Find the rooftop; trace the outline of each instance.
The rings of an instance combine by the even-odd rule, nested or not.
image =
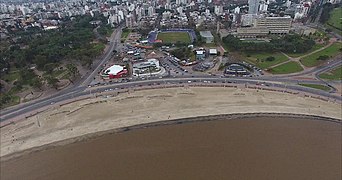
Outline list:
[[[107,74],[110,74],[115,75],[124,69],[124,67],[119,65],[114,65],[105,70],[106,75]]]
[[[203,37],[209,38],[213,38],[213,36],[210,31],[200,31],[200,35]]]

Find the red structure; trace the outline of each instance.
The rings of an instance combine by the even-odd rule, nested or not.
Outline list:
[[[109,79],[120,78],[126,75],[127,75],[128,71],[125,69],[123,69],[123,70],[119,72],[116,74],[109,74]]]

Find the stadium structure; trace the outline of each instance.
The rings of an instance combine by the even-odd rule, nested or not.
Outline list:
[[[150,32],[148,36],[148,39],[147,39],[150,44],[161,42],[161,41],[157,39],[158,35],[158,33],[165,32],[187,32],[189,34],[191,43],[193,43],[196,39],[196,35],[194,30],[192,29],[165,29],[163,30],[155,30]]]

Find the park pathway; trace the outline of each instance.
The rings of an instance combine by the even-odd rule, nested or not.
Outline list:
[[[285,53],[283,52],[281,52],[282,54],[288,58],[288,60],[283,62],[269,67],[268,69],[272,69],[273,68],[287,63],[292,61],[295,62],[299,63],[299,64],[303,69],[304,70],[308,69],[309,68],[305,66],[301,63],[300,59],[301,59],[308,56],[320,51],[321,51],[329,47],[334,43],[336,42],[334,41],[329,41],[329,43],[325,46],[321,48],[306,54],[295,58],[291,57]]]

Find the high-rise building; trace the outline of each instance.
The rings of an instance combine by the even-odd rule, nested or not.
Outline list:
[[[260,1],[259,12],[267,12],[269,2],[268,4],[268,0],[262,0]]]
[[[223,13],[223,6],[218,6],[216,5],[214,9],[214,13],[217,15],[222,15]]]
[[[259,5],[259,0],[248,0],[248,4],[249,8],[248,10],[248,14],[256,14],[258,13]]]
[[[155,12],[154,7],[150,6],[148,9],[148,16],[153,16],[154,14],[154,10]]]
[[[255,27],[262,28],[268,28],[270,33],[273,34],[288,34],[291,27],[292,19],[290,16],[286,16],[284,17],[260,17],[255,19]]]
[[[255,14],[245,14],[241,16],[241,26],[245,27],[248,26],[253,26],[254,19],[258,16]]]
[[[134,19],[132,14],[128,14],[126,18],[126,27],[131,28],[133,28],[134,24]]]
[[[238,6],[234,9],[234,13],[239,14],[240,14],[240,7]]]

